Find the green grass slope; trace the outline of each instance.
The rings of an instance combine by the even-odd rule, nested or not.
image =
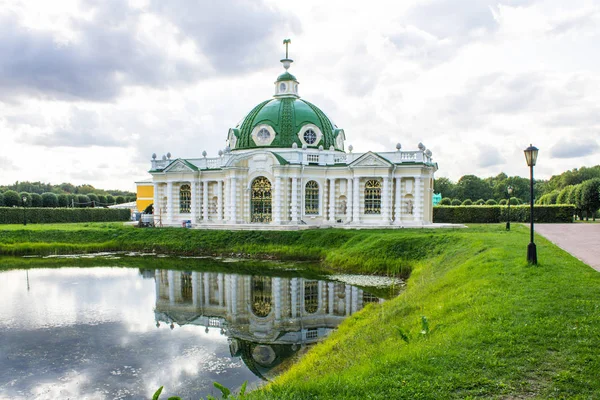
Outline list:
[[[267,387],[252,394],[251,398],[286,399],[331,398],[355,399],[539,398],[598,399],[600,393],[600,274],[542,238],[537,238],[539,266],[531,266],[525,261],[528,229],[516,225],[510,233],[497,225],[452,232],[452,236],[461,240],[445,246],[443,253],[432,249],[431,256],[415,263],[406,291],[395,299],[378,306],[372,306],[346,320],[330,338],[310,351],[300,363]]]

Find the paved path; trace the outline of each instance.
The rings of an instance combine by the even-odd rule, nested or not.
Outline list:
[[[540,234],[555,244],[575,257],[589,265],[600,272],[600,223],[587,224],[579,223],[572,223],[570,224],[534,224],[535,232]]]

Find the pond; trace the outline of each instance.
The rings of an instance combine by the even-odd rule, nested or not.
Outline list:
[[[169,259],[161,260],[159,269],[154,269],[156,257],[120,257],[106,255],[92,260],[66,260],[64,269],[53,259],[52,268],[43,268],[45,260],[40,260],[32,269],[14,269],[0,272],[0,398],[24,399],[86,398],[91,399],[148,399],[157,388],[164,385],[163,398],[174,395],[195,399],[219,393],[212,384],[216,381],[235,391],[247,380],[250,389],[270,379],[286,369],[313,344],[325,337],[345,318],[370,303],[382,302],[389,290],[380,287],[390,282],[359,276],[316,276],[301,269],[265,269],[266,274],[247,273],[250,269],[245,263],[214,259],[192,260],[173,260],[174,269],[161,268],[170,264]]]

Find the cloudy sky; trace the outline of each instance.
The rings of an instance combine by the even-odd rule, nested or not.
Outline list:
[[[282,69],[279,60],[284,54],[283,38],[291,38],[290,55],[295,61],[290,70],[300,81],[300,96],[320,106],[345,132],[355,151],[393,151],[399,141],[405,149],[415,149],[420,141],[430,148],[439,166],[438,175],[456,180],[465,173],[488,177],[503,171],[511,175],[529,175],[522,151],[531,143],[540,148],[536,177],[546,178],[570,168],[600,164],[600,5],[599,1],[559,0],[352,1],[202,0],[89,0],[37,1],[0,0],[0,185],[19,180],[86,183],[102,188],[134,189],[134,181],[147,178],[151,154],[172,153],[173,157],[199,157],[204,149],[212,157],[225,146],[226,133],[255,105],[273,95],[273,82]]]

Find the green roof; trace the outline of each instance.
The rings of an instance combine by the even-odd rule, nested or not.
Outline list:
[[[297,81],[296,77],[288,72],[287,71],[277,77],[277,82],[284,81],[288,81],[290,80]]]
[[[294,142],[298,147],[302,147],[302,143],[298,137],[298,133],[304,125],[312,124],[318,127],[323,135],[320,141],[310,146],[315,148],[321,145],[327,150],[332,146],[338,150],[335,139],[339,131],[333,131],[338,128],[326,115],[323,111],[313,104],[301,99],[292,97],[283,97],[265,101],[255,106],[242,121],[235,132],[238,139],[234,150],[260,147],[281,148],[291,148]],[[258,124],[265,124],[271,126],[276,133],[274,140],[267,146],[261,146],[255,143],[251,136],[254,129]]]

